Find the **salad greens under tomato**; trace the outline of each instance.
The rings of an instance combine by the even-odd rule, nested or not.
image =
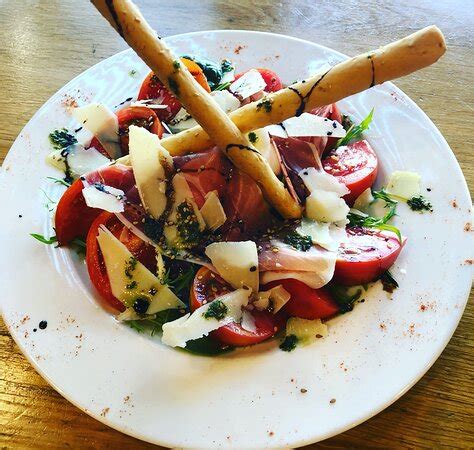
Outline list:
[[[409,172],[394,172],[384,190],[373,189],[379,165],[377,154],[361,134],[370,127],[374,110],[359,124],[353,124],[333,103],[277,124],[247,133],[250,140],[305,210],[301,220],[283,220],[266,202],[259,187],[251,178],[234,167],[216,146],[199,153],[172,157],[159,143],[160,138],[192,128],[196,123],[152,72],[144,79],[137,94],[114,112],[104,105],[90,103],[73,111],[79,128],[73,133],[65,129],[54,130],[49,137],[54,149],[47,160],[65,172],[64,179],[50,178],[67,188],[57,204],[54,222],[56,236],[31,235],[44,244],[72,245],[84,251],[90,279],[103,301],[116,312],[116,317],[139,332],[161,333],[164,344],[211,356],[235,347],[257,344],[287,329],[279,348],[288,351],[328,335],[324,321],[351,310],[370,284],[380,279],[390,293],[399,285],[388,271],[404,247],[405,239],[392,222],[399,201],[406,201],[414,211],[432,210],[431,204],[420,195],[420,176]],[[269,69],[253,69],[236,75],[230,60],[219,62],[187,54],[174,63],[177,71],[184,65],[226,113],[255,100],[265,111],[273,106],[264,95],[284,87],[278,75]]]

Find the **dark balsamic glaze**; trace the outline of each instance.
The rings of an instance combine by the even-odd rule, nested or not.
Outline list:
[[[118,19],[118,16],[114,5],[113,0],[106,0],[106,4],[108,8],[117,27],[117,30],[122,37],[123,37],[123,30],[121,25]]]
[[[259,155],[261,154],[256,150],[248,146],[240,144],[228,144],[225,149],[225,150],[227,154],[230,149],[230,148],[234,147],[238,148],[242,150],[247,150],[255,153]]]
[[[43,320],[41,321],[40,321],[38,326],[39,328],[39,329],[43,330],[47,328],[47,321]]]
[[[330,69],[324,73],[313,85],[309,90],[306,95],[303,96],[297,89],[291,86],[288,87],[288,89],[296,93],[300,99],[300,104],[297,109],[295,113],[296,118],[304,112],[307,100],[311,95],[313,91],[319,84],[323,79],[329,72],[332,69]]]
[[[368,55],[367,58],[370,60],[372,69],[372,78],[370,86],[371,87],[375,86],[375,70],[374,63],[372,55]]]

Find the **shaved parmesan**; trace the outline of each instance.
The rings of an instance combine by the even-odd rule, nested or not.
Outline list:
[[[221,277],[236,289],[245,286],[249,287],[253,292],[257,293],[259,285],[258,258],[256,243],[252,241],[243,241],[241,242],[216,242],[207,246],[205,252],[218,272]]]
[[[257,331],[256,322],[255,324],[255,319],[251,312],[243,309],[242,314],[241,323],[241,327],[245,330],[253,333]]]
[[[304,217],[300,225],[296,230],[301,236],[309,236],[314,244],[319,245],[324,248],[331,251],[337,251],[341,243],[347,239],[347,235],[344,227],[339,227],[338,225],[325,222],[320,222],[305,218]]]
[[[119,213],[124,211],[124,193],[122,190],[98,183],[92,185],[88,185],[82,189],[82,194],[88,207],[97,208],[113,213]],[[83,183],[87,183],[84,180]]]
[[[216,298],[215,300],[202,306],[197,309],[190,315],[188,314],[174,321],[163,324],[163,331],[162,342],[167,345],[174,347],[184,347],[187,341],[197,339],[208,334],[212,331],[217,329],[232,322],[240,323],[242,316],[242,308],[248,304],[248,299],[251,291],[247,289],[240,289]],[[220,302],[224,305],[226,309],[224,317],[219,320],[213,317],[206,317],[206,314],[215,302]]]
[[[263,128],[272,136],[275,136],[285,138],[289,137],[288,136],[285,130],[281,124],[272,124],[274,125],[269,125]]]
[[[66,160],[72,176],[76,178],[86,173],[92,172],[101,167],[110,164],[110,160],[94,148],[85,149],[82,145],[76,144],[65,149],[52,151],[46,158],[46,162],[62,171],[66,171]]]
[[[144,128],[131,125],[129,128],[129,149],[131,162],[139,194],[143,204],[144,209],[155,219],[159,218],[165,210],[167,205],[167,197],[166,193],[167,183],[167,173],[171,172],[173,165],[173,161],[167,150],[161,146],[158,136],[150,132]]]
[[[345,202],[338,194],[334,192],[316,189],[312,191],[310,196],[306,198],[306,216],[311,219],[323,222],[337,222],[345,219],[349,211],[349,208]]]
[[[420,186],[421,176],[417,173],[405,171],[396,171],[391,174],[386,190],[388,193],[400,198],[406,200],[419,196],[421,193]]]
[[[298,174],[303,181],[305,185],[310,192],[317,189],[322,190],[335,192],[339,196],[341,197],[349,193],[349,191],[346,186],[342,183],[335,177],[329,174],[322,170],[318,170],[313,167],[301,170]]]
[[[92,103],[83,107],[75,108],[72,113],[73,117],[95,136],[111,158],[116,159],[121,156],[120,138],[118,132],[119,129],[117,116],[105,105],[98,103]]]
[[[280,165],[276,149],[272,139],[271,139],[268,131],[265,126],[265,128],[259,129],[252,132],[254,135],[254,140],[253,145],[259,152],[265,158],[275,174],[278,175],[281,170],[281,165]]]
[[[320,319],[313,320],[309,320],[295,317],[291,317],[287,322],[286,329],[286,336],[295,335],[298,340],[298,344],[303,346],[308,345],[314,342],[319,338],[323,338],[328,336],[328,329],[327,325],[323,324]]]
[[[229,113],[239,108],[240,106],[240,101],[236,97],[226,90],[216,91],[211,92],[211,95],[214,99],[218,105],[224,112]]]
[[[290,271],[267,271],[261,274],[261,283],[264,284],[284,279],[295,279],[300,281],[313,289],[317,289],[327,284],[333,278],[335,263],[335,257],[333,265],[320,272]]]
[[[97,238],[98,243],[103,256],[112,294],[127,307],[132,307],[137,298],[145,298],[150,302],[146,313],[151,314],[168,309],[185,307],[184,303],[165,285],[161,284],[160,280],[132,255],[125,245],[116,238],[106,227],[102,225],[99,230]]]
[[[205,202],[200,210],[207,227],[212,230],[216,230],[226,222],[227,218],[222,205],[217,194],[217,191],[211,191],[206,194],[205,198]]]
[[[258,93],[266,88],[266,83],[259,71],[253,69],[246,72],[239,78],[230,85],[229,90],[236,95],[242,100],[246,99],[252,95]]]
[[[368,209],[370,204],[374,201],[374,197],[373,197],[371,188],[368,188],[362,192],[357,198],[354,203],[353,207],[356,209],[366,213],[368,213]]]
[[[267,309],[271,307],[271,311],[275,314],[290,300],[291,296],[289,292],[285,290],[282,285],[278,285],[267,291],[259,292],[257,300],[252,304],[259,310],[263,310]]]
[[[302,113],[300,116],[291,118],[284,121],[283,125],[289,137],[303,137],[324,136],[328,136],[340,138],[345,136],[346,132],[342,125],[338,121],[332,120],[308,113]]]

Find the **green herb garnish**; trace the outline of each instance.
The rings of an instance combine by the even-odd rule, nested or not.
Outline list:
[[[49,138],[50,142],[55,149],[60,150],[68,147],[72,145],[77,144],[77,140],[76,137],[69,133],[69,131],[65,128],[55,130],[49,134]]]
[[[285,243],[300,251],[308,251],[312,246],[312,240],[310,236],[303,236],[295,231],[285,235],[283,239]]]
[[[51,245],[57,243],[57,238],[56,236],[52,236],[49,238],[47,238],[40,234],[32,233],[29,235],[31,236],[40,242],[47,245]]]
[[[258,139],[258,137],[255,132],[250,132],[249,134],[248,132],[248,137],[250,142],[252,143],[256,143]]]
[[[219,320],[223,319],[226,315],[228,311],[228,309],[226,305],[220,300],[215,300],[209,304],[207,311],[203,313],[203,317],[207,319],[213,318],[217,320]]]
[[[66,187],[70,187],[71,185],[71,183],[69,183],[63,179],[61,179],[53,177],[47,177],[47,179],[52,180],[54,183],[59,184],[60,184]]]
[[[268,98],[265,98],[258,103],[257,103],[256,107],[257,111],[263,108],[267,113],[271,112],[272,108],[272,100]]]
[[[189,297],[189,292],[198,268],[194,263],[189,269],[180,273],[177,277],[172,280],[169,277],[169,272],[166,273],[164,279],[168,282],[166,282],[177,296],[182,299],[182,297],[187,298]]]
[[[340,146],[346,145],[352,140],[360,138],[363,132],[368,129],[371,122],[373,118],[374,109],[372,109],[366,118],[358,125],[352,125],[347,131],[346,136],[342,138],[337,141],[336,148]]]
[[[227,89],[232,83],[230,82],[226,82],[226,83],[220,84],[213,90],[215,91],[219,91]]]
[[[181,312],[176,309],[169,309],[167,310],[161,311],[155,314],[155,316],[142,320],[132,320],[124,322],[125,323],[132,328],[141,333],[147,331],[148,331],[151,336],[153,336],[157,333],[162,331],[163,324],[177,319],[182,316]]]
[[[283,341],[279,346],[280,349],[287,352],[290,352],[295,349],[298,343],[298,339],[296,335],[292,334],[285,337]]]
[[[221,69],[223,73],[226,73],[231,71],[234,70],[234,66],[233,66],[231,61],[226,59],[223,59],[221,63]]]
[[[411,199],[407,200],[407,204],[410,208],[411,210],[416,211],[428,211],[432,212],[433,210],[431,203],[426,199],[422,196],[421,195],[416,197],[412,197]]]
[[[381,283],[382,281],[383,290],[392,294],[394,290],[399,287],[399,286],[398,282],[394,279],[390,272],[387,270],[380,278]]]
[[[134,77],[135,77],[135,76],[137,73],[138,72],[134,69],[132,69],[128,72],[129,76]]]
[[[352,227],[357,226],[361,227],[374,228],[394,232],[397,236],[400,242],[402,241],[401,233],[399,229],[396,227],[387,223],[392,217],[396,215],[396,209],[398,202],[394,199],[385,191],[382,189],[379,191],[372,191],[373,199],[380,199],[386,201],[386,208],[390,209],[382,218],[378,218],[370,216],[357,214],[350,211],[347,217],[349,221],[349,226]]]
[[[199,222],[193,208],[193,206],[186,201],[183,201],[177,208],[177,212],[176,225],[178,233],[183,243],[189,246],[194,246],[200,242],[202,235]]]
[[[353,295],[349,295],[346,287],[333,284],[328,284],[327,287],[331,294],[333,299],[335,300],[339,307],[341,313],[345,313],[350,311],[354,308],[354,303],[361,297],[362,293],[362,288],[358,289]]]
[[[125,273],[126,277],[130,279],[133,278],[132,272],[135,270],[137,264],[137,260],[135,257],[131,256],[127,262],[126,260],[125,267]]]

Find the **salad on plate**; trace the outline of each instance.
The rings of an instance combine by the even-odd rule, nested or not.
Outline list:
[[[312,77],[286,85],[273,70],[258,67],[242,71],[228,58],[217,62],[197,54],[176,56],[148,28],[139,33],[120,22],[120,14],[113,20],[132,47],[138,37],[163,49],[151,58],[144,49],[142,58],[153,68],[130,98],[117,107],[94,102],[73,108],[75,127],[52,130],[49,136],[53,149],[46,159],[64,174],[53,180],[66,188],[54,209],[54,236],[32,235],[42,242],[83,249],[90,281],[102,302],[118,320],[138,331],[160,336],[162,344],[202,354],[217,354],[233,348],[252,345],[277,337],[280,348],[286,352],[314,342],[328,334],[327,320],[352,310],[372,283],[380,281],[390,293],[399,286],[389,271],[409,239],[392,222],[398,202],[406,202],[414,212],[432,211],[431,203],[421,195],[419,174],[396,170],[379,189],[375,185],[380,162],[366,135],[377,112],[373,110],[359,123],[340,110],[336,101],[322,104],[329,86],[340,78],[340,65],[323,67]],[[364,70],[365,89],[400,74],[384,74],[383,58],[390,52],[382,49],[361,58],[355,70]],[[338,99],[354,92],[350,91],[335,94]],[[316,107],[312,98],[322,96]]]

